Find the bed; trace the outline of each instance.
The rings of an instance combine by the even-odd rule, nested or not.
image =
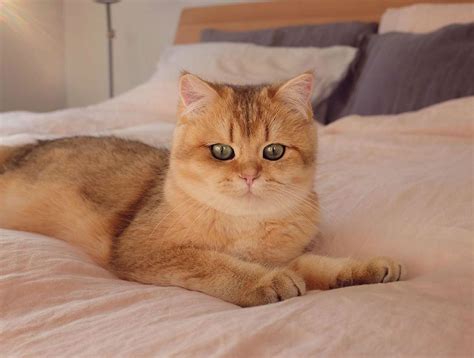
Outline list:
[[[393,256],[407,267],[406,279],[396,283],[350,287],[328,291],[311,291],[306,295],[275,304],[244,309],[203,294],[174,287],[157,287],[119,280],[75,247],[53,238],[30,233],[0,229],[0,350],[3,356],[199,356],[243,357],[384,356],[473,356],[474,315],[473,310],[474,254],[474,94],[399,113],[369,115],[349,114],[319,128],[319,162],[315,187],[321,198],[323,236],[319,239],[315,250],[322,254],[363,258],[378,255]],[[152,99],[161,88],[151,81],[120,97],[97,105],[42,114],[15,112],[0,115],[0,144],[11,145],[40,139],[82,134],[99,135],[109,134],[141,140],[155,146],[169,146],[175,124],[167,115],[159,113]],[[345,7],[336,6],[333,1],[314,1],[262,3],[185,9],[175,39],[180,44],[197,42],[202,29],[209,28],[228,31],[351,20],[377,21],[387,8],[408,5],[415,2],[404,0],[378,1],[348,1]]]

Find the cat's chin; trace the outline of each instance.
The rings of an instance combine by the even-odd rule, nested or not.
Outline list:
[[[224,214],[239,217],[256,217],[264,219],[265,218],[280,218],[288,215],[288,209],[274,206],[274,204],[269,200],[264,200],[250,193],[242,197],[234,198],[227,198],[227,204],[221,204],[222,202],[215,200],[210,200],[200,201],[204,204]]]
[[[235,196],[213,193],[209,195],[203,194],[203,191],[189,191],[185,189],[186,193],[202,204],[224,214],[239,217],[257,217],[262,219],[269,218],[280,218],[288,215],[288,214],[292,208],[298,205],[298,203],[287,202],[284,207],[279,205],[275,205],[275,201],[270,198],[263,199],[262,197],[255,193],[249,192]]]

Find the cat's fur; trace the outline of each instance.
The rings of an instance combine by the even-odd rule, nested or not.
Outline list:
[[[208,83],[190,74],[183,74],[180,80],[181,101],[178,122],[171,151],[154,148],[138,142],[114,138],[77,137],[46,141],[20,147],[0,147],[0,227],[36,232],[62,239],[81,247],[97,261],[123,278],[149,284],[178,286],[202,292],[242,306],[266,304],[304,294],[307,289],[326,289],[355,284],[388,282],[400,279],[401,266],[388,258],[376,258],[366,262],[317,256],[304,251],[318,232],[319,209],[317,196],[313,189],[316,161],[316,127],[312,118],[310,99],[313,82],[312,74],[303,74],[279,86],[237,87]],[[235,150],[235,159],[220,161],[212,157],[208,146],[216,143],[230,144]],[[286,152],[281,160],[271,161],[262,158],[262,149],[269,143],[286,144]],[[242,177],[255,177],[250,190]]]

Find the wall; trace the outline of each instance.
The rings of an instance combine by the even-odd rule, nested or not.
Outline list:
[[[64,0],[65,47],[65,60],[66,103],[68,107],[82,106],[98,102],[107,97],[107,72],[105,10],[105,6],[90,0]],[[113,8],[112,12],[114,21],[117,3]]]
[[[0,6],[0,111],[22,110],[39,111],[48,111],[64,107],[66,103],[64,73],[64,33],[63,0],[2,0]]]
[[[0,0],[0,112],[14,110],[48,111],[66,107],[84,106],[102,101],[108,97],[108,79],[106,25],[105,6],[92,0]],[[114,41],[115,79],[115,93],[119,94],[147,80],[153,73],[161,51],[165,46],[172,44],[177,26],[181,9],[185,7],[237,2],[257,1],[259,0],[122,0],[112,6],[113,24],[117,35]]]
[[[198,6],[222,3],[245,2],[238,0],[124,0],[112,5],[113,26],[116,32],[114,43],[115,79],[115,93],[119,94],[147,80],[154,71],[160,53],[166,45],[172,44],[177,26],[180,12],[183,7]],[[86,105],[104,100],[108,95],[107,48],[106,37],[105,6],[88,0],[65,0],[64,5],[66,44],[65,50],[66,56],[66,77],[67,103],[69,107]]]

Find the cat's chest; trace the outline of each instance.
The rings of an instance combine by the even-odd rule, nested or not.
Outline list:
[[[197,247],[219,251],[247,261],[259,262],[263,264],[276,265],[284,264],[302,254],[316,233],[316,227],[309,217],[295,215],[290,218],[268,219],[253,217],[233,217],[214,211],[204,211],[195,215],[178,215],[174,217],[169,216],[165,219],[169,221],[164,232],[165,239],[177,244],[190,244]]]
[[[220,243],[220,250],[229,254],[248,261],[263,262],[270,264],[283,264],[301,254],[311,238],[306,236],[296,227],[298,223],[291,223],[278,221],[264,220],[238,220],[227,222],[222,222],[223,225],[216,225],[213,233],[215,237],[213,241]]]

